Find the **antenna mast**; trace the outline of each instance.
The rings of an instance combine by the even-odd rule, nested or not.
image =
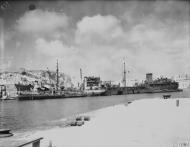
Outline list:
[[[58,67],[59,69],[58,65],[58,61],[57,59],[57,63],[56,76],[56,89],[58,92],[59,82],[59,71]]]
[[[124,62],[124,66],[123,64],[124,68],[123,79],[123,86],[126,87],[126,73],[125,64],[125,60]]]

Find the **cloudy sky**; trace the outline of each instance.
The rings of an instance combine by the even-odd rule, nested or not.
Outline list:
[[[45,69],[55,70],[56,60],[59,59],[60,70],[70,75],[77,80],[80,78],[79,69],[82,68],[84,75],[89,75],[100,76],[104,80],[122,81],[122,65],[124,58],[126,62],[126,68],[130,71],[127,75],[128,78],[144,78],[147,72],[153,72],[154,76],[163,75],[169,76],[184,73],[190,73],[190,3],[187,1],[99,1],[46,1],[42,1],[9,1],[9,5],[7,9],[1,9],[0,15],[1,19],[1,58],[4,58],[3,67],[7,70],[15,70],[21,67],[29,69]],[[36,10],[28,10],[31,4],[36,6]]]

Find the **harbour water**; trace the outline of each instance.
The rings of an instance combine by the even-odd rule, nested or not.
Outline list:
[[[61,125],[66,117],[67,117],[91,111],[105,107],[114,105],[124,103],[135,100],[145,98],[151,98],[162,97],[164,93],[158,93],[154,94],[141,94],[125,95],[115,96],[93,97],[72,98],[66,99],[54,99],[27,101],[0,101],[0,128],[8,128],[16,132],[30,131],[31,130],[42,129],[54,127],[57,125]],[[182,92],[178,92],[166,93],[171,95],[172,98],[186,98],[190,97],[190,89],[186,89]]]

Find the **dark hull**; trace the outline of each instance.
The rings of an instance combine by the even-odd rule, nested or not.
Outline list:
[[[175,92],[179,92],[183,91],[180,89],[172,90],[173,89],[167,90],[157,90],[153,91],[147,90],[141,90],[133,89],[126,87],[119,87],[121,88],[116,88],[110,89],[100,95],[93,94],[91,95],[80,94],[78,95],[68,95],[70,94],[66,95],[36,95],[28,94],[20,95],[16,98],[19,100],[37,100],[54,99],[58,99],[73,98],[77,98],[89,96],[102,96],[119,95],[133,94],[148,93],[158,93]]]
[[[29,84],[30,85],[17,84],[15,84],[15,86],[18,92],[19,91],[30,91],[33,87],[33,86]]]
[[[142,89],[138,87],[116,87],[108,89],[107,90],[104,94],[105,95],[119,95],[134,94],[149,93],[159,93],[174,92],[180,92],[184,90],[180,89],[147,89],[149,88],[145,89]]]
[[[36,100],[53,99],[59,99],[70,98],[74,98],[90,96],[102,96],[119,95],[133,94],[150,93],[159,93],[176,92],[181,92],[182,90],[178,88],[178,84],[175,83],[171,84],[167,84],[163,83],[165,84],[157,84],[153,86],[149,85],[148,87],[143,86],[125,87],[111,87],[105,90],[105,92],[98,93],[94,93],[74,92],[69,92],[67,91],[62,94],[58,94],[42,93],[37,94],[27,93],[23,93],[18,96],[18,100]]]
[[[65,94],[64,96],[64,94],[60,95],[59,94],[51,95],[46,95],[34,94],[36,95],[28,94],[23,94],[25,95],[20,95],[17,97],[19,101],[20,100],[38,100],[53,99],[57,99],[72,98],[76,98],[83,97],[87,96],[83,94],[73,95],[69,95]]]

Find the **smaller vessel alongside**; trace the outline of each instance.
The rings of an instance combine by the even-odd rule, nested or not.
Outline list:
[[[5,85],[0,85],[0,100],[3,100],[1,101],[6,100],[14,100],[17,98],[15,97],[10,97],[9,93],[7,92],[6,87]]]
[[[6,96],[1,98],[0,99],[1,100],[3,101],[8,100],[16,100],[18,98],[14,97],[10,97]]]
[[[10,132],[12,130],[8,129],[0,129],[0,138],[10,137],[14,135]]]

